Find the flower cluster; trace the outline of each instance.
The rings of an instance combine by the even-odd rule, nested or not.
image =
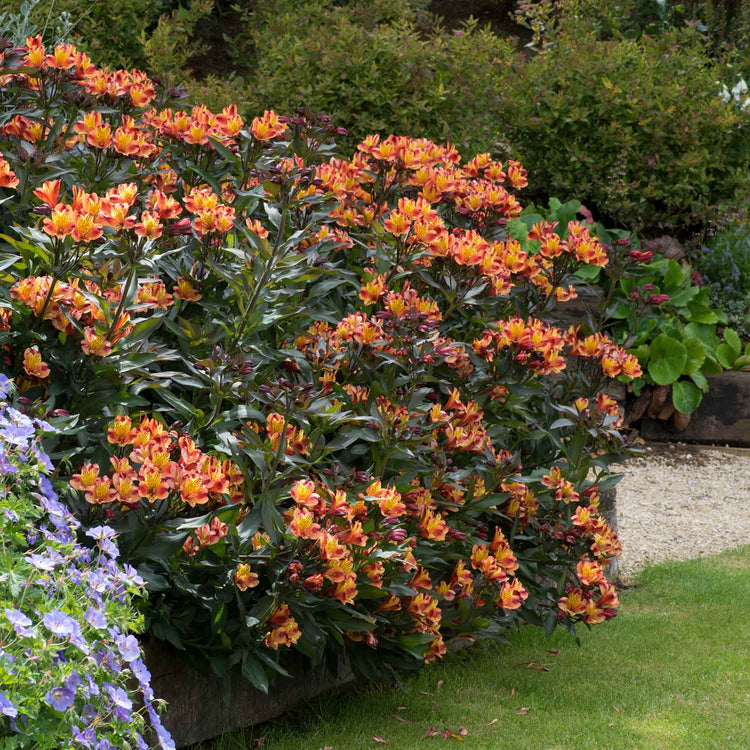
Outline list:
[[[200,650],[227,685],[237,668],[261,690],[295,650],[315,661],[345,652],[357,671],[372,676],[438,659],[452,638],[493,638],[522,622],[568,627],[616,609],[603,601],[605,579],[579,578],[578,563],[605,570],[620,546],[597,512],[597,493],[612,482],[606,461],[627,451],[617,406],[600,391],[612,377],[626,383],[639,375],[638,363],[594,325],[558,329],[551,316],[585,284],[578,272],[619,271],[619,259],[590,217],[566,210],[542,219],[525,211],[516,194],[528,181],[522,165],[481,154],[465,160],[452,145],[397,136],[367,138],[350,159],[334,158],[327,119],[306,112],[288,119],[269,111],[247,124],[233,106],[215,113],[200,105],[187,111],[165,105],[170,93],[155,84],[152,99],[140,75],[107,74],[101,93],[89,92],[99,73],[48,65],[28,42],[29,65],[0,82],[18,111],[0,132],[2,191],[0,221],[18,254],[0,311],[0,357],[17,379],[20,408],[62,426],[56,450],[70,458],[69,501],[85,527],[117,527],[121,555],[150,582],[149,619],[154,637]],[[579,592],[586,609],[557,606],[568,585]],[[54,118],[55,136],[35,114],[43,105]],[[66,62],[67,47],[52,54],[59,66]]]
[[[100,466],[91,463],[86,464],[71,478],[71,487],[83,493],[87,502],[93,505],[102,506],[113,503],[128,507],[138,507],[141,501],[151,504],[164,500],[174,493],[180,503],[191,508],[204,505],[219,506],[226,502],[225,498],[238,503],[243,497],[243,476],[232,462],[203,454],[190,438],[165,429],[157,420],[144,417],[135,427],[128,415],[115,418],[107,434],[107,442],[120,448],[122,455],[111,459],[112,473],[100,475]]]
[[[45,474],[52,467],[38,446],[37,432],[52,429],[48,424],[32,420],[3,403],[0,415],[0,483],[3,492],[1,522],[5,543],[0,565],[0,641],[0,726],[19,743],[13,746],[46,748],[75,747],[104,750],[128,746],[145,750],[150,747],[174,748],[174,744],[161,719],[139,643],[129,631],[141,624],[131,608],[131,600],[142,593],[143,581],[130,565],[117,563],[118,551],[113,530],[103,525],[86,530],[87,546],[77,541],[81,525],[58,498]],[[2,398],[10,385],[2,375]]]

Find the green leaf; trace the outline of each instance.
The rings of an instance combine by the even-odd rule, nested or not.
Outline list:
[[[576,271],[574,275],[581,280],[592,282],[598,280],[602,269],[598,266],[592,265],[584,265]]]
[[[693,382],[682,380],[673,384],[672,391],[672,401],[677,411],[685,414],[689,414],[695,411],[701,403],[703,395],[698,387]]]
[[[716,358],[721,365],[726,369],[732,369],[736,355],[732,346],[726,343],[720,343],[716,350]]]
[[[687,362],[688,354],[686,347],[678,341],[663,334],[659,334],[652,343],[650,349],[650,359],[648,363],[648,373],[657,385],[668,385],[673,383],[683,374]]]
[[[668,266],[664,281],[664,289],[667,293],[671,290],[681,287],[684,280],[684,275],[683,270],[679,264],[675,261],[670,259],[668,262]]]
[[[715,357],[708,354],[707,355],[703,365],[700,369],[701,373],[707,376],[718,375],[723,371],[723,368]]]
[[[268,679],[263,666],[259,660],[253,655],[248,652],[243,653],[241,671],[243,676],[255,687],[263,693],[268,694]]]
[[[703,393],[708,392],[709,388],[709,384],[707,379],[702,373],[698,372],[690,373],[690,377],[694,383],[698,386]]]
[[[682,342],[687,351],[687,362],[684,370],[686,374],[691,374],[699,370],[705,360],[706,356],[705,347],[699,339],[695,338],[687,338]]]
[[[725,342],[733,350],[735,357],[739,356],[742,351],[742,347],[740,339],[736,332],[730,328],[725,328],[723,332],[723,337]]]

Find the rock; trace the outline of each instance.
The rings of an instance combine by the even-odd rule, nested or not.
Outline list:
[[[685,256],[685,252],[684,248],[676,238],[668,235],[661,235],[663,236],[650,240],[644,240],[641,244],[644,250],[661,254],[666,258],[679,261]]]
[[[670,386],[658,386],[653,389],[652,393],[651,402],[646,412],[649,417],[653,418],[657,418],[659,413],[666,402],[668,396],[670,391]]]
[[[690,425],[692,414],[685,414],[681,412],[676,411],[672,417],[672,423],[676,432],[683,432]],[[691,454],[686,454],[689,456]]]

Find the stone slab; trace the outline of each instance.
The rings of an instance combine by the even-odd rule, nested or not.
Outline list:
[[[641,423],[641,436],[648,440],[726,445],[750,448],[750,372],[725,372],[719,375],[709,378],[710,389],[685,430],[677,432],[658,420],[643,419]]]

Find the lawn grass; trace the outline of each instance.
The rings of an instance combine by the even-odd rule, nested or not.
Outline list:
[[[464,726],[463,747],[492,750],[625,750],[632,748],[655,750],[750,749],[750,545],[719,556],[651,567],[642,572],[635,588],[623,593],[620,614],[611,622],[582,633],[582,648],[561,631],[548,640],[534,628],[512,636],[512,645],[488,644],[449,656],[442,665],[426,669],[405,684],[403,691],[384,687],[364,694],[353,691],[325,696],[289,718],[205,743],[200,750],[243,750],[260,746],[265,750],[363,750],[371,748],[426,748],[453,744],[456,740],[436,737],[421,738],[430,727],[457,733]],[[389,746],[374,739],[375,735],[389,741]]]

